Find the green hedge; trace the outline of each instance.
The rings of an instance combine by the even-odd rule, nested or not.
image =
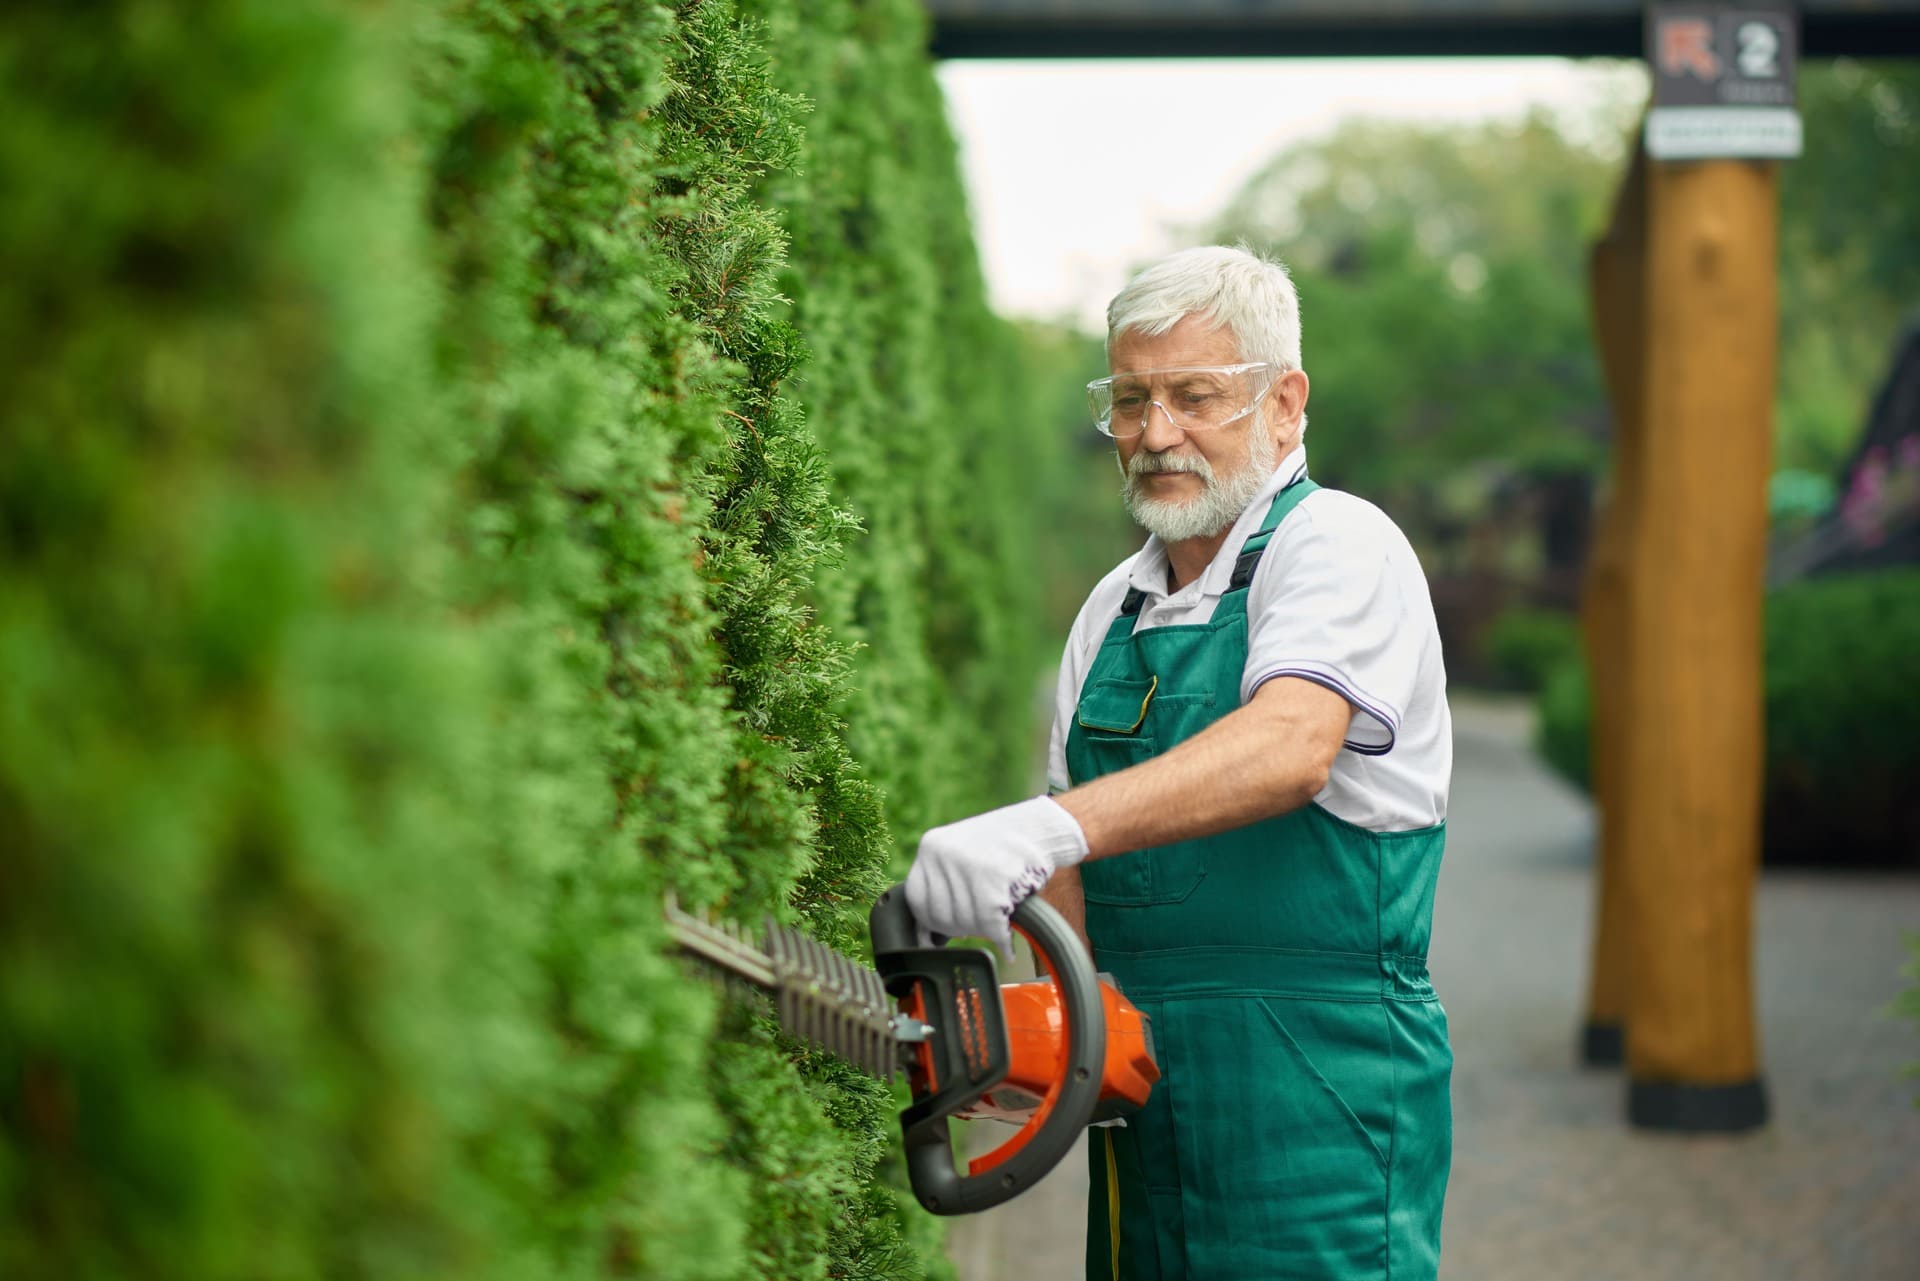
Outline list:
[[[10,1277],[897,1277],[935,1270],[932,1229],[885,1177],[895,1104],[885,1089],[778,1041],[753,1006],[726,1002],[662,950],[661,890],[750,922],[769,911],[848,948],[916,826],[1012,796],[1024,775],[1036,640],[1013,552],[1031,540],[1012,340],[985,310],[918,9],[911,4],[658,4],[511,0],[370,7],[318,0],[29,9],[0,23],[0,172],[33,175],[0,206],[0,671],[0,1275]]]
[[[781,282],[813,354],[797,389],[839,491],[867,533],[819,590],[823,619],[867,652],[848,712],[853,743],[884,785],[895,833],[904,841],[967,810],[983,793],[1014,797],[1034,782],[1026,740],[1038,667],[1057,658],[1039,624],[1040,581],[1029,569],[1045,506],[1035,502],[1037,435],[1057,428],[1034,413],[1017,332],[993,316],[985,301],[954,144],[924,52],[927,36],[920,0],[759,4],[779,86],[812,104],[798,163],[766,184],[793,242]]]
[[[1920,768],[1920,570],[1895,570],[1804,581],[1777,590],[1768,597],[1765,617],[1766,853],[1773,860],[1822,863],[1911,862],[1920,852],[1920,802],[1912,786]],[[1560,666],[1549,679],[1540,699],[1540,747],[1557,771],[1583,787],[1588,786],[1589,701],[1585,676],[1577,661]]]

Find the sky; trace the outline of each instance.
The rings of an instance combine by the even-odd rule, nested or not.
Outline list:
[[[961,150],[976,232],[994,306],[1005,315],[1075,320],[1092,332],[1101,330],[1104,305],[1135,266],[1182,243],[1181,228],[1205,222],[1269,158],[1289,144],[1322,137],[1353,117],[1462,122],[1521,117],[1535,105],[1553,113],[1568,133],[1578,137],[1604,103],[1644,100],[1647,78],[1637,62],[1513,59],[965,60],[943,62],[938,73]],[[1116,193],[1111,174],[1126,172],[1137,185]]]

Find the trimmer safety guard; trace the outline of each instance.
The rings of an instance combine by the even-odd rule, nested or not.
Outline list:
[[[951,1215],[983,1211],[1013,1198],[1051,1171],[1090,1122],[1100,1094],[1106,1039],[1102,994],[1091,959],[1064,917],[1035,895],[1023,900],[1012,915],[1012,926],[1026,939],[1059,991],[1067,1033],[1052,1081],[1030,1120],[999,1148],[971,1162],[967,1175],[958,1174],[947,1119],[969,1107],[1007,1076],[1010,1066],[1007,1031],[994,956],[976,948],[921,947],[902,884],[880,896],[869,918],[876,967],[906,1013],[932,1026],[932,1036],[916,1046],[912,1104],[901,1113],[910,1183],[920,1203],[934,1214]]]

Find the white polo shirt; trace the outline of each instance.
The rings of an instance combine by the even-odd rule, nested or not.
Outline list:
[[[1277,528],[1248,589],[1248,656],[1241,681],[1242,706],[1265,681],[1284,675],[1308,679],[1340,693],[1353,708],[1346,739],[1315,802],[1339,818],[1371,831],[1399,831],[1431,826],[1446,817],[1451,768],[1451,731],[1440,642],[1426,581],[1413,549],[1396,525],[1374,505],[1344,492],[1320,489],[1306,496]],[[1303,444],[1294,449],[1241,517],[1204,573],[1177,592],[1169,593],[1167,550],[1156,535],[1097,584],[1073,625],[1061,662],[1049,759],[1049,787],[1060,792],[1070,786],[1064,746],[1086,675],[1131,586],[1145,594],[1135,629],[1207,622],[1227,588],[1242,544],[1259,527],[1275,494],[1307,469]]]

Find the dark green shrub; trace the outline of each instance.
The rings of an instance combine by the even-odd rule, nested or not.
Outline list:
[[[1765,613],[1766,854],[1777,861],[1851,864],[1911,861],[1920,857],[1920,795],[1912,785],[1920,775],[1920,611],[1920,570],[1896,570],[1799,582],[1769,595]],[[1586,787],[1589,720],[1584,670],[1571,662],[1556,669],[1539,698],[1541,751],[1560,773]]]
[[[1559,663],[1549,672],[1541,686],[1537,701],[1536,746],[1548,763],[1563,777],[1583,789],[1591,788],[1590,688],[1584,664],[1576,658]]]
[[[1809,580],[1771,594],[1766,615],[1767,845],[1769,856],[1794,861],[1855,863],[1920,860],[1920,657],[1920,570],[1909,569]]]
[[[1578,618],[1562,611],[1515,607],[1502,611],[1481,634],[1481,646],[1487,665],[1507,688],[1538,693],[1556,668],[1579,658],[1582,640]]]

